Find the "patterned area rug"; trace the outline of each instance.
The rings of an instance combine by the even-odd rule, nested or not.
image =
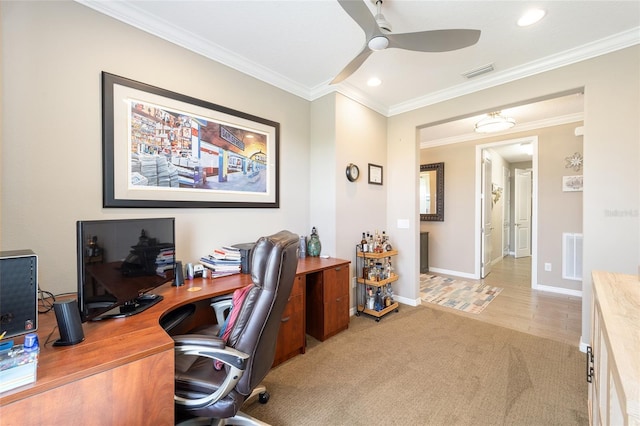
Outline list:
[[[503,289],[498,287],[492,287],[482,283],[473,283],[427,274],[420,274],[420,296],[423,301],[471,313],[479,313],[483,311],[491,301],[495,299]]]

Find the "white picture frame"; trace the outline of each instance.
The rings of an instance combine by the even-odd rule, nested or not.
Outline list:
[[[583,191],[583,175],[576,175],[574,176],[563,176],[562,183],[562,192],[579,192]]]

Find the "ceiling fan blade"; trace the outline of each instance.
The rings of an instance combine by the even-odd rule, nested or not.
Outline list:
[[[340,5],[347,13],[363,30],[365,33],[367,41],[373,36],[381,33],[378,25],[374,17],[362,0],[337,0]]]
[[[445,52],[459,49],[473,45],[478,42],[481,32],[480,30],[460,29],[450,29],[446,30],[436,30],[410,33],[392,34],[385,35],[389,40],[389,48],[398,48],[415,51],[426,52]]]
[[[337,84],[344,80],[357,70],[365,61],[369,57],[373,51],[371,50],[365,45],[364,49],[333,79],[330,84]]]

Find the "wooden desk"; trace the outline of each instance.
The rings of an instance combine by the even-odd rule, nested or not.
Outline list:
[[[54,312],[40,315],[38,332],[41,348],[36,382],[4,393],[0,394],[0,417],[3,426],[16,425],[65,425],[72,424],[95,425],[130,425],[135,424],[174,425],[174,363],[173,340],[159,325],[160,317],[184,304],[202,302],[216,296],[229,293],[250,283],[250,275],[238,274],[222,278],[186,280],[184,286],[176,287],[166,284],[158,288],[153,292],[164,296],[164,300],[145,311],[132,317],[84,323],[83,328],[85,340],[77,345],[65,347],[52,347],[51,343],[59,338]],[[349,261],[338,259],[305,258],[299,260],[296,280],[317,276],[327,270],[348,270]]]

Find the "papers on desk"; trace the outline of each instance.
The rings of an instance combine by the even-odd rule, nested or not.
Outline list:
[[[234,247],[222,246],[224,247],[214,249],[213,253],[210,256],[216,259],[221,260],[231,260],[235,261],[236,260],[241,261],[241,253],[239,249]]]
[[[241,269],[241,255],[239,249],[231,247],[224,247],[215,249],[211,255],[201,257],[200,261],[202,265],[211,271],[211,276],[215,278],[216,277],[240,273]]]

